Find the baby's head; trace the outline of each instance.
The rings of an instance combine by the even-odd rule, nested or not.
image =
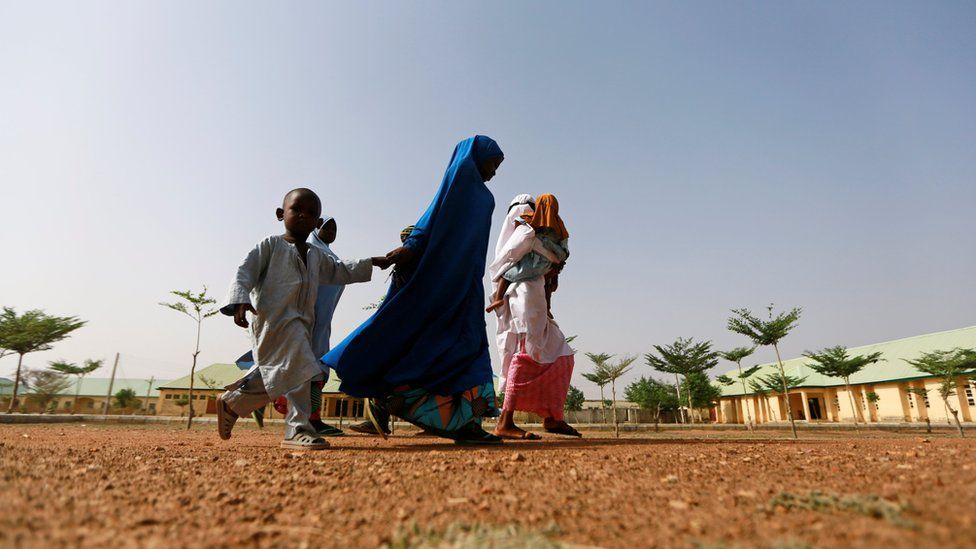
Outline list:
[[[314,231],[318,225],[322,207],[320,199],[312,190],[305,188],[298,188],[288,192],[284,197],[282,207],[276,210],[277,219],[284,222],[286,231],[294,235],[307,235]]]

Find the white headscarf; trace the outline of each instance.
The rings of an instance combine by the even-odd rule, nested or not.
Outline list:
[[[330,246],[320,239],[319,235],[320,227],[311,233],[312,238],[310,244],[319,249],[334,259],[339,260],[338,256],[332,251]],[[322,217],[323,221],[322,226],[335,218],[325,215]]]
[[[511,201],[508,213],[502,227],[496,244],[495,253],[496,258],[501,253],[505,245],[513,233],[515,228],[515,220],[522,215],[532,210],[534,202],[534,196],[527,194],[519,194]]]

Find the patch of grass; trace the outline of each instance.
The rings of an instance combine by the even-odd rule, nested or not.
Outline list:
[[[442,530],[421,527],[415,523],[409,527],[399,529],[385,546],[391,549],[471,549],[477,548],[512,549],[516,548],[541,549],[563,548],[565,544],[549,538],[563,533],[555,523],[540,531],[527,530],[518,525],[496,525],[455,523]]]
[[[830,494],[817,491],[811,491],[806,494],[794,494],[782,492],[771,499],[768,504],[770,509],[774,509],[779,506],[788,510],[799,509],[818,511],[836,510],[846,512],[851,512],[878,519],[883,519],[896,526],[907,528],[916,528],[915,524],[902,516],[902,512],[910,510],[909,506],[886,500],[878,496],[868,495],[842,495]]]

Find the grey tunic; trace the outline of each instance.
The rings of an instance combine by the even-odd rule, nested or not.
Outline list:
[[[268,395],[274,399],[322,372],[322,366],[311,347],[317,293],[320,283],[341,285],[369,281],[372,275],[372,262],[369,258],[352,261],[338,261],[312,246],[308,246],[307,265],[303,262],[295,245],[286,241],[282,235],[268,236],[258,243],[239,267],[221,312],[232,316],[236,305],[251,303],[257,312],[251,320],[250,329],[255,367],[259,369]]]

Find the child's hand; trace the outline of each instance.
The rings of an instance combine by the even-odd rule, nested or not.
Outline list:
[[[378,257],[372,257],[372,265],[380,268],[384,270],[388,269],[391,265],[392,261],[386,257],[382,256]]]
[[[246,317],[246,312],[249,311],[256,316],[256,311],[250,303],[243,304],[236,304],[234,312],[234,321],[236,325],[245,328],[250,327]]]

